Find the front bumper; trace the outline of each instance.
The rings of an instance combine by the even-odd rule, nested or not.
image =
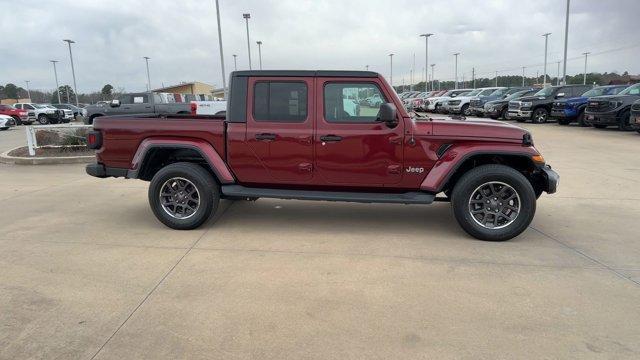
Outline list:
[[[606,113],[585,113],[585,122],[592,125],[619,125],[619,120],[616,112],[608,112]]]
[[[573,111],[566,109],[561,110],[559,109],[552,109],[550,115],[552,118],[561,119],[572,119],[577,117],[577,114]]]
[[[549,194],[552,194],[556,192],[559,184],[559,174],[553,170],[550,165],[545,165],[540,168],[543,188],[543,190]]]
[[[469,110],[470,113],[475,115],[480,114],[484,115],[485,114],[485,110],[484,107],[470,107]]]
[[[123,177],[128,178],[128,169],[110,167],[106,167],[102,164],[98,163],[91,163],[86,166],[86,173],[89,175],[100,178],[115,177]]]
[[[531,117],[532,111],[517,110],[513,110],[509,109],[508,112],[509,118],[520,119],[530,119]]]

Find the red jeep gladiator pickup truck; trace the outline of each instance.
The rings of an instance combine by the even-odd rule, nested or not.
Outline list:
[[[530,133],[516,126],[492,120],[439,120],[413,117],[406,112],[392,87],[378,73],[363,71],[236,71],[231,74],[230,91],[226,118],[184,115],[114,116],[96,118],[93,131],[88,134],[88,146],[97,150],[97,162],[87,166],[87,173],[96,177],[123,177],[150,181],[148,196],[153,213],[164,224],[175,229],[193,229],[204,223],[216,209],[220,199],[246,199],[269,198],[377,203],[429,204],[437,200],[451,201],[455,218],[466,232],[479,239],[497,241],[510,239],[525,230],[534,216],[537,198],[544,192],[555,193],[559,178],[535,148]],[[367,101],[373,97],[383,99],[383,103]]]

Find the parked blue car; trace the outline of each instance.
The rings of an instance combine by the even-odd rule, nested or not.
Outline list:
[[[577,97],[569,97],[565,99],[554,101],[552,106],[551,117],[557,119],[559,125],[567,125],[576,120],[580,126],[589,126],[584,120],[584,111],[587,105],[589,98],[596,96],[609,95],[613,95],[617,94],[629,86],[627,85],[612,85],[608,86],[599,86],[589,90]]]

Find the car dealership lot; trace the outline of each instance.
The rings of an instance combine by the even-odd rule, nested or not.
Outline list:
[[[210,222],[198,230],[180,232],[163,227],[153,216],[147,202],[147,184],[138,180],[96,179],[86,176],[82,165],[34,166],[0,165],[0,198],[5,203],[0,230],[0,358],[163,358],[321,358],[638,358],[640,354],[640,221],[640,136],[636,133],[549,124],[521,124],[532,131],[534,142],[561,177],[558,194],[541,196],[532,226],[519,237],[504,243],[481,242],[468,236],[457,226],[448,203],[426,206],[377,205],[267,200],[222,203],[217,223]],[[0,133],[0,152],[19,145],[25,135],[22,127]]]

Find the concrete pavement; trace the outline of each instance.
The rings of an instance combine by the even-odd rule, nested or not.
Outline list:
[[[163,227],[153,216],[147,204],[147,184],[137,180],[95,179],[85,175],[82,165],[36,166],[0,165],[0,198],[5,203],[0,230],[0,358],[129,359],[219,358],[248,359],[530,358],[640,358],[640,185],[639,134],[546,125],[527,125],[548,162],[562,175],[558,194],[541,196],[533,226],[519,237],[503,244],[473,240],[458,227],[447,203],[424,206],[376,205],[270,200],[224,203],[214,221],[194,231],[176,231]],[[0,150],[23,134],[23,128],[0,134]]]

